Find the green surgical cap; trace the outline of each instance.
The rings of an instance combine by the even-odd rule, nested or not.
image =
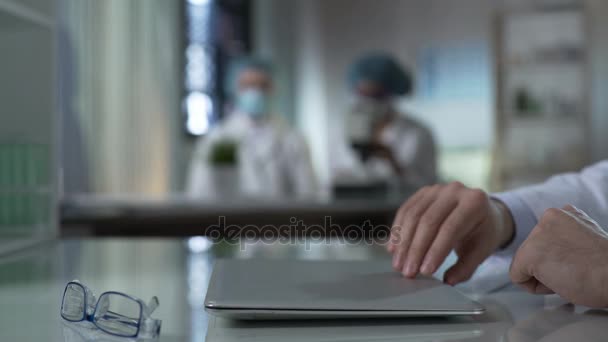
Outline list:
[[[359,59],[352,65],[348,74],[348,83],[352,90],[362,80],[375,82],[384,88],[385,91],[394,96],[400,96],[409,95],[412,90],[412,77],[410,72],[402,67],[395,59],[388,55],[380,53],[376,53],[366,55]]]

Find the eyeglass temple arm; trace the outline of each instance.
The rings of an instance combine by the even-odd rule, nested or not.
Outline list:
[[[150,300],[148,304],[149,314],[152,314],[159,305],[159,301],[157,297],[155,296],[153,296]]]
[[[161,320],[153,319],[149,317],[152,313],[159,305],[158,297],[155,296],[150,299],[147,309],[148,312],[145,318],[143,319],[139,337],[146,338],[155,338],[159,336],[162,322]]]

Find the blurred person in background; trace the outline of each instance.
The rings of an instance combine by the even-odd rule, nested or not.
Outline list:
[[[351,66],[348,76],[348,86],[354,97],[354,102],[346,119],[346,144],[341,144],[333,159],[332,172],[334,179],[361,179],[373,181],[396,181],[401,185],[418,187],[436,182],[436,148],[432,133],[422,124],[396,108],[396,101],[401,97],[411,95],[413,86],[412,74],[390,56],[382,53],[374,53],[362,57]]]
[[[296,197],[311,197],[317,195],[317,184],[311,163],[308,147],[303,137],[291,128],[279,117],[272,112],[273,82],[273,71],[270,62],[256,58],[243,58],[232,64],[225,81],[231,104],[228,115],[206,136],[201,138],[196,147],[191,164],[187,187],[188,194],[195,197],[225,197],[230,194],[237,196],[265,198]]]

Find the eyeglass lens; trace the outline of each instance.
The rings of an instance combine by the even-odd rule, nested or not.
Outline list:
[[[135,300],[119,294],[106,293],[100,297],[94,317],[94,321],[99,328],[113,334],[126,337],[133,337],[138,333],[139,321],[141,314],[141,305]]]
[[[82,286],[74,284],[68,284],[66,288],[61,309],[61,314],[64,319],[71,321],[80,321],[84,319],[85,311],[85,292]]]

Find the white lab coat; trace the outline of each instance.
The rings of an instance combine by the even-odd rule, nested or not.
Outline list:
[[[222,197],[223,189],[219,187],[215,173],[224,171],[212,166],[209,162],[212,147],[218,142],[227,140],[236,141],[239,147],[237,155],[238,163],[235,176],[239,194],[246,197],[265,198],[298,197],[314,197],[318,192],[318,186],[315,178],[307,145],[303,137],[287,127],[282,121],[276,118],[256,122],[246,115],[235,111],[223,122],[197,143],[191,163],[186,192],[193,197],[212,198]]]
[[[405,171],[404,175],[397,175],[388,160],[377,157],[372,157],[363,162],[352,148],[348,144],[347,139],[337,142],[335,153],[331,166],[334,180],[346,177],[363,180],[398,180],[401,184],[418,187],[436,183],[438,178],[437,173],[436,148],[432,133],[424,125],[413,119],[402,115],[395,118],[383,131],[380,138],[382,144],[390,148],[394,156],[401,167]]]
[[[608,161],[604,161],[586,168],[580,172],[556,175],[543,183],[493,195],[496,198],[505,203],[510,210],[514,220],[516,230],[514,239],[507,248],[496,253],[485,261],[478,269],[471,284],[478,291],[491,291],[510,283],[508,272],[512,258],[521,245],[529,235],[547,209],[552,208],[561,208],[569,204],[573,205],[584,211],[604,229],[608,229]],[[455,256],[452,256],[448,263],[455,261]]]
[[[514,255],[536,225],[546,210],[550,208],[561,208],[569,204],[581,209],[600,224],[604,229],[608,229],[608,161],[603,161],[587,168],[578,173],[568,173],[555,176],[543,183],[493,195],[493,197],[502,201],[510,209],[515,225],[515,236],[512,242],[503,250],[499,251],[482,263],[477,270],[470,285],[480,292],[486,292],[493,291],[510,283],[509,274],[509,268]],[[451,256],[450,262],[455,261],[455,256]]]
[[[569,173],[557,175],[541,184],[525,187],[505,193],[494,195],[507,205],[511,211],[516,225],[516,234],[513,242],[505,252],[513,254],[529,234],[548,208],[561,208],[569,204],[573,205],[584,211],[592,218],[598,222],[604,229],[608,229],[608,161],[603,161],[586,168],[578,173]]]

